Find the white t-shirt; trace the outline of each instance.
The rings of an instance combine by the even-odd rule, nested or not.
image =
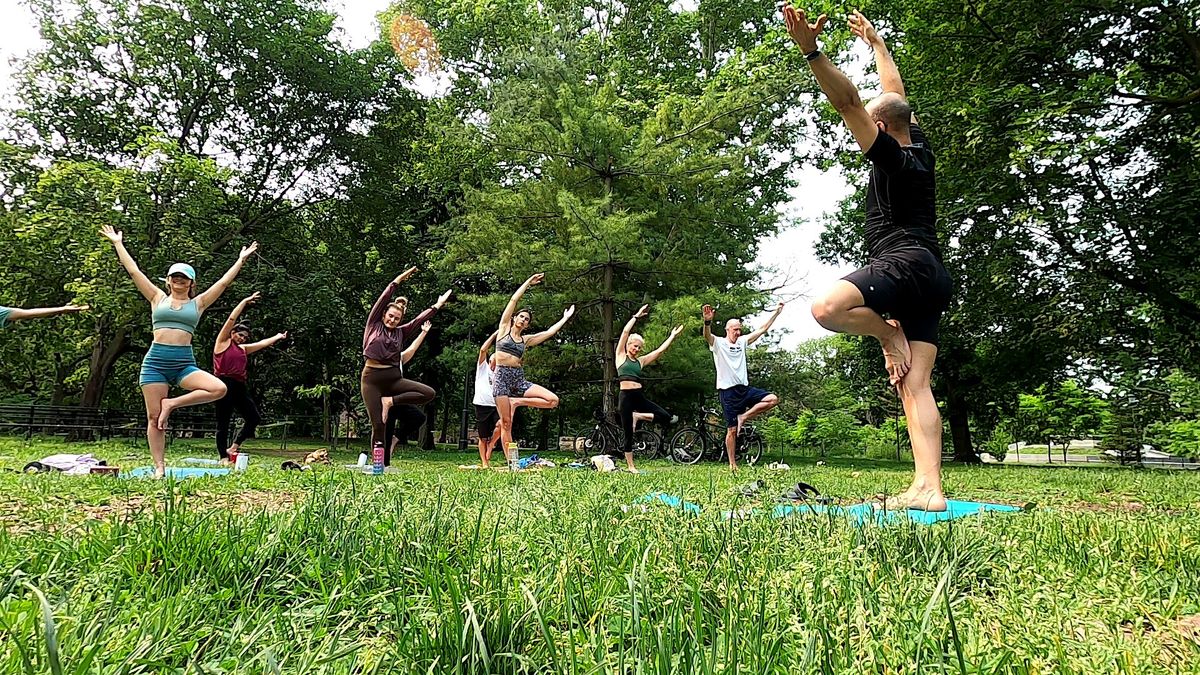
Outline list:
[[[473,402],[476,405],[496,407],[496,405],[493,393],[493,385],[492,383],[493,373],[487,361],[482,362],[484,363],[478,365],[475,377],[475,392]]]
[[[710,349],[713,353],[716,370],[717,381],[716,386],[717,390],[725,389],[738,385],[748,385],[748,380],[746,360],[746,353],[748,346],[748,335],[741,335],[735,343],[730,343],[727,338],[714,336],[714,341]]]

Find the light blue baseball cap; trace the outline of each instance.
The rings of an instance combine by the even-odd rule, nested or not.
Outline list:
[[[174,274],[181,274],[189,278],[190,280],[195,281],[196,277],[195,271],[193,267],[185,263],[175,263],[168,269],[167,278]]]

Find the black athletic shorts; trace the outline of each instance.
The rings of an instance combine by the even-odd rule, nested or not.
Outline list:
[[[747,411],[769,396],[770,392],[760,388],[743,385],[736,385],[732,387],[718,390],[718,394],[723,410],[723,414],[727,427],[736,427],[738,416]]]
[[[856,286],[863,295],[867,307],[900,323],[908,340],[938,344],[938,326],[942,315],[948,307],[953,288],[951,279],[941,262],[926,247],[910,246],[892,250],[870,261],[867,266],[842,278]]]
[[[485,439],[491,438],[496,428],[499,418],[498,410],[496,406],[487,406],[474,404],[476,423],[476,429],[480,438]]]

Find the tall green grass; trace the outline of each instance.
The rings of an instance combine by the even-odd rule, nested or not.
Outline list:
[[[289,474],[261,469],[223,479],[165,483],[0,475],[3,504],[18,505],[36,527],[0,531],[0,673],[901,673],[1200,672],[1200,648],[1172,627],[1179,618],[1200,613],[1200,528],[1193,475],[1107,470],[949,469],[946,482],[962,497],[1041,504],[1033,513],[963,520],[937,526],[854,527],[832,517],[722,519],[722,510],[749,506],[732,488],[757,476],[769,481],[768,497],[801,478],[847,498],[902,485],[906,467],[874,464],[798,467],[788,474],[752,473],[732,477],[715,465],[683,469],[652,463],[645,477],[564,470],[518,475],[456,471],[453,457],[409,457],[397,462],[404,472],[377,479],[337,470]],[[697,517],[664,507],[621,509],[652,489],[675,492],[705,508]],[[299,501],[285,510],[232,510],[227,499],[252,492],[291,492]],[[142,496],[142,507],[107,520],[79,519],[75,504],[117,504]]]

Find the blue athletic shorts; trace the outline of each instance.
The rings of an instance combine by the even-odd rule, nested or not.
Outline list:
[[[200,371],[195,361],[193,349],[190,345],[168,345],[157,343],[152,343],[142,362],[139,380],[140,385],[164,383],[171,385],[178,385],[180,381],[192,373]]]
[[[719,397],[722,405],[725,422],[728,427],[733,427],[737,425],[737,417],[757,404],[771,394],[765,390],[744,385],[737,385],[729,388],[718,390]]]

